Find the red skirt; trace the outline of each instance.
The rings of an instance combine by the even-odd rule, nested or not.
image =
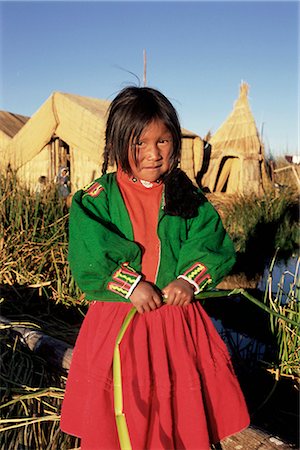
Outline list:
[[[120,345],[124,407],[129,434],[133,450],[204,450],[220,440],[249,426],[248,411],[226,347],[209,317],[197,301],[185,307],[165,305],[154,311],[142,315],[136,314],[129,326]],[[82,325],[75,347],[62,409],[61,428],[66,433],[80,437],[82,450],[120,450],[114,412],[112,367],[114,347],[117,335],[126,316],[132,305],[128,303],[93,302]]]

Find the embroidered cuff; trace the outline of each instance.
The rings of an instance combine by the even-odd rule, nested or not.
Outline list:
[[[83,196],[87,196],[86,195],[90,196],[94,198],[98,197],[103,190],[104,192],[104,188],[100,183],[96,182],[92,182],[84,187],[83,190],[84,193]]]
[[[207,273],[207,267],[202,264],[198,262],[192,266],[192,267],[187,270],[181,275],[178,276],[178,278],[182,278],[189,282],[190,283],[195,287],[195,295],[202,291],[206,285],[212,282],[211,276]]]
[[[112,276],[113,281],[109,282],[107,288],[111,291],[127,299],[129,298],[137,284],[141,280],[142,276],[132,268],[130,267],[128,263],[123,263],[120,268],[117,269]]]

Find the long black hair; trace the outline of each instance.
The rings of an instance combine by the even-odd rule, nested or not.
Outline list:
[[[138,140],[144,128],[154,120],[161,120],[170,132],[172,136],[173,148],[170,157],[170,171],[177,166],[181,150],[181,130],[177,112],[171,103],[162,93],[155,89],[146,87],[138,87],[132,86],[124,89],[117,95],[110,105],[108,112],[105,137],[106,141],[103,160],[102,173],[105,174],[109,165],[117,164],[121,166],[124,171],[130,174],[131,170],[128,159],[128,150],[130,142]],[[134,161],[136,161],[136,156],[135,146],[132,147]]]

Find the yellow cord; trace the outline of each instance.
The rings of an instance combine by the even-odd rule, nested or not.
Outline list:
[[[126,419],[125,413],[123,411],[123,404],[122,381],[121,362],[120,353],[120,349],[119,347],[123,337],[130,323],[134,316],[137,311],[134,306],[129,312],[126,317],[122,325],[117,337],[115,346],[114,350],[113,363],[113,372],[114,394],[114,408],[116,420],[117,429],[121,450],[132,450]]]

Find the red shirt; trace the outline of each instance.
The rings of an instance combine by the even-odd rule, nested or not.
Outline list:
[[[158,216],[163,190],[163,182],[158,182],[150,183],[139,180],[129,175],[118,169],[117,174],[117,181],[127,209],[129,214],[133,229],[134,239],[142,248],[142,271],[146,281],[155,282],[160,255],[160,242],[157,234]]]

